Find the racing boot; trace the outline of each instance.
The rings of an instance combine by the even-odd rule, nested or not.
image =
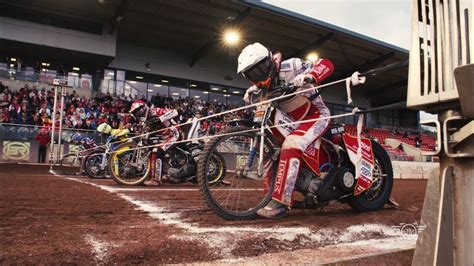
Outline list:
[[[391,196],[390,195],[388,202],[386,204],[390,207],[394,209],[398,209],[399,205],[399,203],[395,201],[393,197]]]
[[[275,200],[271,200],[266,206],[257,211],[257,214],[262,217],[270,219],[277,219],[282,218],[287,216],[289,212],[289,207]]]
[[[158,180],[154,178],[151,178],[149,179],[143,183],[147,186],[160,186],[161,184]]]

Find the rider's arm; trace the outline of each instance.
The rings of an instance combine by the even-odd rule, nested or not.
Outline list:
[[[178,114],[177,110],[173,109],[169,110],[168,108],[163,114],[159,116],[160,121],[163,122],[167,121],[177,116],[178,116]]]
[[[252,85],[252,86],[248,88],[243,98],[244,102],[248,104],[250,103],[250,98],[252,94],[256,92],[258,93],[259,89],[254,85]]]
[[[307,74],[310,74],[313,78],[314,82],[318,85],[320,85],[322,81],[328,77],[332,74],[334,70],[334,66],[332,62],[330,60],[326,59],[321,59],[314,63],[312,68],[310,72]]]

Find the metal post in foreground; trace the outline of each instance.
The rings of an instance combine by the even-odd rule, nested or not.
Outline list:
[[[54,99],[52,115],[52,121],[51,138],[50,151],[49,155],[50,163],[50,170],[52,169],[52,165],[57,162],[54,161],[54,139],[55,125],[56,117],[57,99],[58,89],[55,85],[54,90]]]
[[[438,121],[434,121],[437,127],[438,143],[436,150],[428,155],[438,155],[440,159],[440,176],[431,178],[428,181],[421,221],[427,228],[419,234],[412,265],[474,265],[474,209],[473,205],[474,199],[474,69],[474,27],[470,27],[474,18],[474,0],[455,1],[431,0],[429,1],[412,1],[412,42],[410,52],[407,105],[411,108],[438,114]]]
[[[60,112],[59,123],[58,142],[58,150],[57,155],[59,159],[62,158],[63,152],[61,151],[63,151],[61,147],[62,135],[63,114],[64,110],[64,98],[66,95],[66,88],[65,88],[61,86],[61,97]]]
[[[58,147],[56,162],[54,159],[54,133],[56,129],[56,116],[57,106],[58,94],[58,90],[61,89],[61,95],[65,95],[66,92],[64,87],[71,87],[67,85],[67,80],[54,79],[52,84],[49,85],[54,86],[54,101],[52,115],[52,127],[51,136],[50,155],[49,153],[50,159],[50,170],[52,170],[53,164],[58,162],[60,158],[60,154],[61,146],[60,147],[61,140],[62,118],[62,113],[64,102],[64,96],[61,96],[61,107],[59,129],[59,133],[58,131],[59,137],[57,149]]]

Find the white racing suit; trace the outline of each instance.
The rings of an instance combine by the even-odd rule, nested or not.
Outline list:
[[[287,136],[283,143],[272,197],[275,200],[288,206],[291,206],[293,202],[293,193],[295,185],[302,163],[306,163],[310,168],[315,169],[320,167],[313,162],[303,162],[303,153],[308,147],[312,143],[321,136],[326,130],[329,124],[329,119],[315,121],[299,124],[296,129],[291,134]],[[291,84],[296,76],[303,74],[310,75],[318,86],[323,80],[332,74],[334,68],[332,62],[326,59],[322,59],[313,63],[296,58],[292,58],[282,62],[279,71],[279,82],[283,81],[287,84]],[[321,96],[310,98],[315,93],[312,91],[303,93],[285,100],[279,104],[281,110],[285,112],[296,121],[306,120],[330,116],[330,112],[324,103]],[[313,85],[308,84],[299,89],[305,89]]]

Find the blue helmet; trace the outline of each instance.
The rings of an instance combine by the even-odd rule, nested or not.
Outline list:
[[[84,137],[79,133],[74,133],[71,137],[71,142],[76,143],[74,144],[78,144],[82,141]]]

